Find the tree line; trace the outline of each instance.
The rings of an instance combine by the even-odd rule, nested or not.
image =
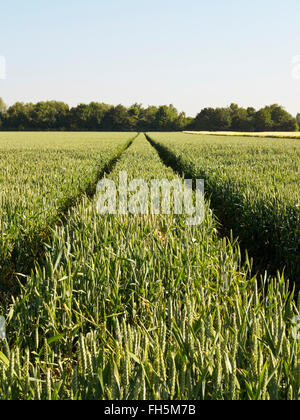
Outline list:
[[[204,131],[234,131],[249,132],[272,131],[298,131],[300,122],[300,117],[298,121],[282,107],[276,104],[269,106],[267,106],[257,111],[251,107],[246,109],[232,103],[229,108],[205,108],[198,114],[192,124],[192,128],[195,130]]]
[[[300,123],[300,114],[296,119],[279,105],[271,105],[257,111],[253,108],[242,108],[233,103],[228,108],[205,108],[195,118],[187,117],[184,112],[179,112],[173,105],[153,106],[144,107],[137,103],[129,107],[121,105],[114,106],[103,103],[93,102],[89,104],[82,104],[71,108],[64,102],[53,101],[39,102],[35,104],[18,102],[8,108],[0,97],[0,130],[28,131],[32,130],[83,131],[179,131],[188,130],[211,131],[297,131]]]

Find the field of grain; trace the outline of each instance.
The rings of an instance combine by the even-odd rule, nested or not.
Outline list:
[[[300,144],[298,140],[286,139],[266,139],[235,137],[206,136],[193,136],[179,133],[155,134],[150,135],[162,147],[167,159],[183,173],[192,177],[205,179],[207,196],[211,197],[211,202],[215,212],[219,217],[224,226],[233,230],[236,236],[253,257],[265,258],[266,266],[274,270],[279,269],[286,269],[286,275],[299,284],[300,274],[300,191],[299,187],[300,171]]]
[[[13,271],[26,272],[27,263],[31,261],[37,251],[36,246],[46,239],[49,232],[49,227],[55,225],[66,210],[84,194],[92,194],[100,172],[111,159],[120,151],[132,134],[128,133],[92,134],[66,133],[62,134],[32,133],[1,133],[0,138],[0,264],[1,289],[6,283]]]
[[[216,139],[216,149],[209,150],[197,142],[196,137],[181,134],[151,133],[148,138],[141,134],[131,144],[134,134],[107,134],[77,134],[80,145],[71,141],[66,149],[61,144],[52,154],[48,143],[49,160],[48,185],[56,184],[50,189],[52,201],[58,196],[61,184],[68,173],[73,182],[64,186],[65,196],[83,182],[85,186],[72,206],[67,206],[62,221],[53,225],[44,247],[42,258],[38,258],[20,284],[20,288],[9,303],[0,304],[0,314],[7,320],[7,339],[0,341],[0,399],[51,400],[71,399],[180,400],[297,400],[300,395],[300,346],[296,322],[300,309],[300,303],[291,291],[284,275],[275,277],[265,276],[263,288],[259,279],[251,273],[251,263],[243,260],[238,243],[221,237],[218,223],[207,201],[205,205],[205,217],[201,226],[186,226],[184,214],[154,215],[99,215],[96,210],[98,195],[95,189],[86,189],[86,183],[91,178],[94,184],[104,174],[94,167],[107,168],[107,178],[117,182],[120,171],[127,171],[129,179],[141,178],[149,183],[153,179],[181,179],[179,163],[198,174],[205,161],[216,171],[219,164],[224,169],[216,173],[223,183],[229,178],[220,137]],[[232,174],[239,185],[247,168],[262,167],[256,178],[265,173],[266,186],[261,179],[252,199],[262,194],[268,200],[268,181],[281,179],[280,166],[285,162],[290,169],[283,197],[290,191],[291,203],[297,200],[297,145],[292,145],[289,155],[270,144],[271,150],[255,142],[255,146],[246,148],[230,146],[227,157],[232,156]],[[31,188],[34,206],[41,193],[35,188],[47,162],[47,154],[38,136],[29,156],[19,160],[19,167],[33,165],[14,194],[19,193],[27,203]],[[63,157],[58,164],[51,160],[61,149]],[[4,217],[18,227],[16,220],[7,212]],[[57,209],[56,205],[47,210],[49,215],[55,216]],[[60,165],[69,159],[74,160],[59,172]],[[163,152],[171,158],[168,163],[163,157]],[[27,185],[27,179],[37,180]],[[22,148],[22,141],[14,150]],[[49,143],[53,134],[47,134]],[[266,167],[264,157],[270,163]]]

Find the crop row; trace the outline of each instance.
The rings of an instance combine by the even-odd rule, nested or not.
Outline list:
[[[0,190],[0,277],[2,290],[11,287],[10,281],[15,271],[23,273],[30,267],[42,244],[46,240],[52,226],[59,221],[65,211],[84,193],[93,195],[98,178],[112,159],[120,153],[126,141],[134,135],[129,133],[115,134],[93,134],[85,138],[86,134],[69,134],[3,133],[0,137],[0,165],[1,171]]]
[[[285,269],[287,276],[297,283],[300,277],[300,192],[299,188],[300,170],[300,144],[299,140],[237,138],[206,136],[192,136],[185,134],[155,134],[151,136],[166,162],[187,176],[204,179],[206,191],[210,198],[213,208],[225,227],[232,230],[243,246],[249,251],[250,255],[261,261],[260,265],[275,273],[277,269]]]
[[[256,278],[249,277],[249,265],[242,265],[238,246],[219,238],[214,217],[206,204],[205,218],[201,226],[186,226],[184,215],[99,215],[96,210],[99,196],[93,198],[85,198],[68,213],[64,226],[57,226],[48,245],[44,264],[36,266],[8,311],[8,339],[0,347],[0,398],[21,399],[298,399],[300,386],[299,347],[293,322],[300,308],[295,306],[284,278],[270,280],[268,292],[258,289]],[[142,178],[150,182],[152,178],[176,178],[174,172],[163,165],[158,154],[141,135],[123,155],[108,178],[117,182],[120,171],[127,170],[129,178]]]

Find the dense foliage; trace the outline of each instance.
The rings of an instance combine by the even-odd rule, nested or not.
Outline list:
[[[135,104],[128,108],[121,105],[113,106],[102,103],[93,102],[89,104],[81,104],[76,107],[70,109],[68,105],[62,102],[48,101],[35,104],[29,103],[25,104],[19,102],[6,109],[4,105],[0,103],[0,126],[2,130],[57,130],[80,131],[144,131],[148,130],[173,131],[180,131],[186,128],[192,119],[186,118],[185,113],[179,113],[173,105],[156,107],[152,105],[145,109],[139,104]]]
[[[247,132],[280,131],[298,131],[298,124],[295,118],[278,105],[267,106],[257,111],[253,108],[244,109],[235,104],[231,104],[231,106],[227,108],[206,108],[200,112],[192,123],[189,128],[199,131],[234,131]]]
[[[269,280],[269,289],[259,289],[257,279],[249,274],[250,264],[242,265],[238,246],[219,238],[217,224],[207,204],[204,222],[200,227],[186,227],[183,215],[153,216],[99,216],[96,211],[97,196],[84,199],[68,213],[63,225],[57,227],[46,246],[45,260],[36,266],[9,307],[0,309],[0,314],[6,315],[8,340],[0,343],[0,399],[202,399],[254,400],[259,399],[298,399],[300,386],[300,345],[296,335],[295,320],[300,308],[294,302],[284,278]],[[143,136],[139,136],[122,157],[109,177],[117,181],[119,171],[128,170],[129,179],[175,178],[174,172],[162,164],[157,154]]]
[[[186,117],[185,113],[180,113],[173,105],[165,106],[150,106],[146,109],[139,104],[135,104],[128,108],[121,105],[113,106],[102,103],[81,104],[76,107],[71,108],[63,102],[52,101],[26,104],[18,102],[7,109],[4,102],[0,99],[0,130],[35,130],[39,131],[43,130],[90,131],[136,131],[140,132],[151,131],[181,131],[185,130],[210,131],[294,131],[298,130],[297,120],[278,105],[273,105],[257,111],[253,108],[244,109],[234,104],[227,108],[204,108],[195,119]]]

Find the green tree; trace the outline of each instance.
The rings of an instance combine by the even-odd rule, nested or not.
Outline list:
[[[226,131],[230,129],[231,125],[231,110],[228,108],[205,108],[198,114],[195,120],[195,129],[202,131]]]
[[[118,105],[118,106],[110,108],[108,112],[106,114],[103,121],[103,126],[105,130],[110,131],[125,131],[130,130],[130,116],[128,112],[128,109],[122,105]]]
[[[297,131],[298,127],[296,119],[290,114],[282,107],[276,104],[269,107],[270,108],[271,116],[273,124],[273,130],[276,131]]]
[[[178,118],[178,112],[176,108],[171,104],[170,106],[164,105],[159,107],[157,112],[156,115],[156,122],[155,120],[156,129],[160,131],[172,131],[175,124],[175,122]]]
[[[231,104],[230,108],[231,118],[231,125],[230,129],[233,131],[249,131],[250,126],[249,121],[248,111],[245,109],[235,104]]]
[[[66,128],[67,124],[67,118],[69,111],[69,106],[63,102],[51,101],[45,102],[40,102],[34,105],[32,110],[31,115],[32,128],[39,130],[57,130]]]
[[[93,130],[95,131],[103,129],[103,121],[106,114],[112,106],[103,103],[91,102],[89,105],[85,104],[81,104],[75,107],[70,110],[69,119],[69,127],[73,130]]]
[[[5,127],[11,130],[25,130],[32,129],[32,113],[35,106],[31,103],[25,104],[21,102],[18,102],[8,108],[6,115],[5,123]]]
[[[130,130],[133,131],[139,131],[139,123],[143,110],[142,104],[134,103],[128,110],[128,114]]]
[[[183,112],[182,111],[174,121],[173,124],[173,130],[176,131],[182,131],[186,128],[188,124],[188,120],[185,113]]]
[[[89,120],[89,106],[86,104],[79,104],[78,106],[71,109],[70,111],[69,122],[71,130],[84,130],[88,128]]]
[[[101,130],[104,117],[111,107],[112,106],[103,103],[91,102],[88,106],[88,120],[87,129],[90,130]]]
[[[254,119],[254,125],[255,131],[262,131],[260,132],[267,131],[272,131],[273,127],[272,117],[271,115],[271,111],[269,107],[265,107],[256,112]]]
[[[195,130],[204,131],[211,131],[215,130],[214,123],[213,123],[215,111],[213,108],[205,108],[196,116],[195,120],[194,127]]]
[[[141,110],[140,116],[138,124],[138,130],[141,131],[149,131],[156,130],[156,117],[158,110],[159,109],[155,106],[149,106],[148,108],[144,109]]]
[[[194,128],[194,123],[195,119],[192,117],[186,117],[185,125],[184,129],[187,130],[193,130]]]
[[[217,131],[226,131],[230,129],[232,120],[231,119],[231,114],[229,109],[227,108],[217,108],[215,111],[214,120],[214,124],[215,126]]]

